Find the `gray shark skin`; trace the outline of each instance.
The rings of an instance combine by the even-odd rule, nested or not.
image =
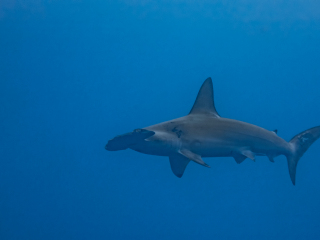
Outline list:
[[[220,117],[214,106],[212,81],[209,77],[203,84],[198,94],[195,102],[189,114],[183,117],[151,126],[141,129],[137,129],[132,132],[121,135],[109,140],[105,148],[110,151],[114,151],[123,150],[129,148],[138,152],[146,154],[162,156],[168,156],[173,173],[178,177],[181,178],[189,162],[193,161],[208,168],[210,166],[203,161],[203,157],[233,157],[238,164],[242,163],[247,157],[255,162],[255,156],[267,156],[271,162],[274,162],[274,158],[280,155],[285,155],[287,159],[290,177],[293,184],[295,185],[296,166],[299,160],[306,151],[311,145],[315,141],[320,137],[320,126],[309,129],[295,136],[288,142],[277,135],[277,130],[272,131],[244,122]]]

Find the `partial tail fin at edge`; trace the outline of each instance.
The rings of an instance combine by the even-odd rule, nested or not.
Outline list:
[[[297,163],[302,156],[307,150],[320,136],[320,126],[319,126],[312,128],[305,131],[295,136],[290,140],[289,144],[290,144],[292,149],[292,153],[287,156],[288,165],[290,177],[293,184],[294,186],[295,184],[295,179]]]

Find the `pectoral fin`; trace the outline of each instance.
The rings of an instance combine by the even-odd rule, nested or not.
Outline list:
[[[241,154],[233,154],[233,156],[235,160],[238,164],[242,163],[247,157]]]
[[[187,166],[190,161],[189,159],[180,154],[174,154],[176,155],[169,156],[170,165],[173,173],[178,177],[180,178],[182,177],[185,170]]]
[[[180,152],[181,156],[182,155],[190,160],[191,160],[201,165],[207,167],[211,167],[203,161],[200,155],[194,153],[187,149],[181,149]]]

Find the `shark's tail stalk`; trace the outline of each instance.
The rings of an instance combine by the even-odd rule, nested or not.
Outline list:
[[[307,150],[320,136],[320,126],[319,126],[312,128],[305,131],[293,137],[289,142],[291,150],[291,153],[286,156],[287,158],[290,177],[293,184],[294,186],[295,184],[295,179],[297,163],[302,156]]]

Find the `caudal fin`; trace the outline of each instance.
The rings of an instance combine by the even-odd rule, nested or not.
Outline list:
[[[320,126],[319,126],[312,128],[305,131],[295,136],[291,139],[289,143],[291,146],[292,151],[291,154],[287,155],[287,157],[289,172],[292,183],[295,185],[295,179],[297,163],[302,156],[307,150],[320,136]]]

